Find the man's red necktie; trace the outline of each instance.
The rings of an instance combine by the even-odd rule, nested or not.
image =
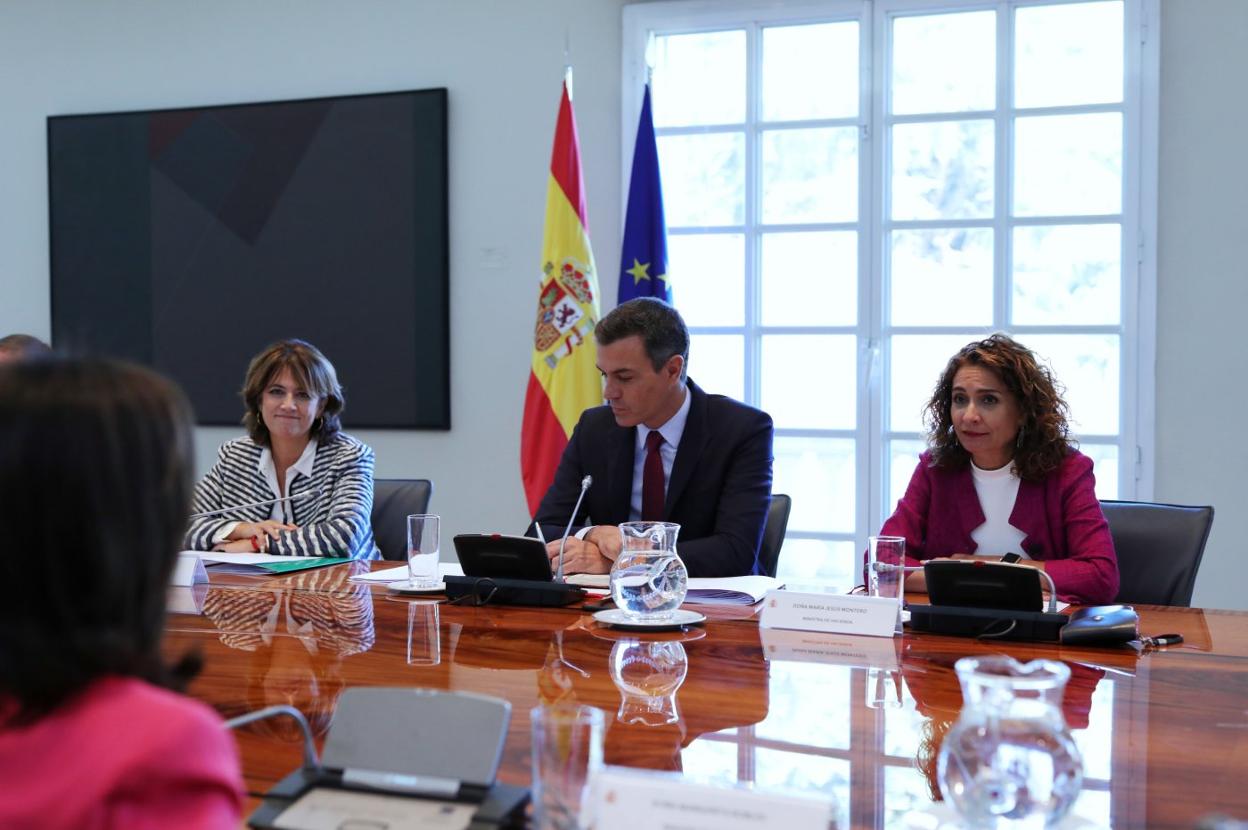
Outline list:
[[[646,436],[646,453],[643,470],[642,500],[641,519],[645,521],[663,521],[665,494],[665,478],[662,459],[659,450],[664,438],[657,430],[653,430]]]

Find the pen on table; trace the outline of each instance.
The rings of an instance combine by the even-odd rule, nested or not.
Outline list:
[[[547,544],[546,540],[543,533],[540,523],[534,522],[534,525],[538,539],[540,540],[543,545]]]

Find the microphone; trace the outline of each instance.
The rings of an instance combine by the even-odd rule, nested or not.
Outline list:
[[[593,480],[591,475],[586,475],[582,480],[580,493],[569,518],[569,522],[561,539],[559,554],[557,573],[555,577],[555,582],[565,582],[563,574],[563,569],[564,551],[571,527],[579,510],[579,508],[586,493],[592,484]]]
[[[303,770],[314,772],[321,769],[310,727],[304,715],[297,709],[289,705],[275,705],[244,714],[228,720],[224,724],[225,728],[232,730],[257,721],[277,716],[284,716],[292,718],[298,726],[303,738]]]
[[[287,501],[293,503],[317,496],[323,491],[318,487],[299,494],[226,507],[214,510],[192,513],[189,518],[193,520],[218,515],[237,510],[254,507],[265,506]]]

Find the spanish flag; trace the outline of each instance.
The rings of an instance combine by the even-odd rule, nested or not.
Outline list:
[[[522,475],[530,516],[534,515],[552,480],[563,450],[583,410],[602,404],[602,389],[597,366],[593,328],[599,317],[596,273],[590,244],[576,126],[568,86],[565,80],[558,115],[547,192],[542,261],[530,377],[526,393],[522,430],[521,459]]]

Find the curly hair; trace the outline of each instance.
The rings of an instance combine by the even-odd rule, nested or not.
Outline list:
[[[995,333],[988,338],[968,344],[949,360],[924,410],[924,420],[929,430],[928,439],[933,466],[948,469],[964,467],[970,462],[970,455],[960,444],[953,428],[951,408],[954,379],[958,371],[968,365],[981,367],[995,374],[1017,403],[1023,416],[1012,464],[1020,480],[1039,481],[1058,468],[1067,454],[1075,445],[1068,433],[1068,407],[1050,370],[1039,362],[1033,352],[1004,333]]]
[[[274,343],[252,359],[240,394],[246,407],[242,422],[253,441],[262,446],[269,447],[269,433],[261,413],[261,401],[265,388],[276,379],[283,369],[289,369],[295,381],[302,385],[309,393],[325,399],[324,408],[310,430],[310,437],[324,443],[333,438],[341,429],[340,414],[345,405],[344,394],[333,366],[323,354],[309,343],[295,338]]]

